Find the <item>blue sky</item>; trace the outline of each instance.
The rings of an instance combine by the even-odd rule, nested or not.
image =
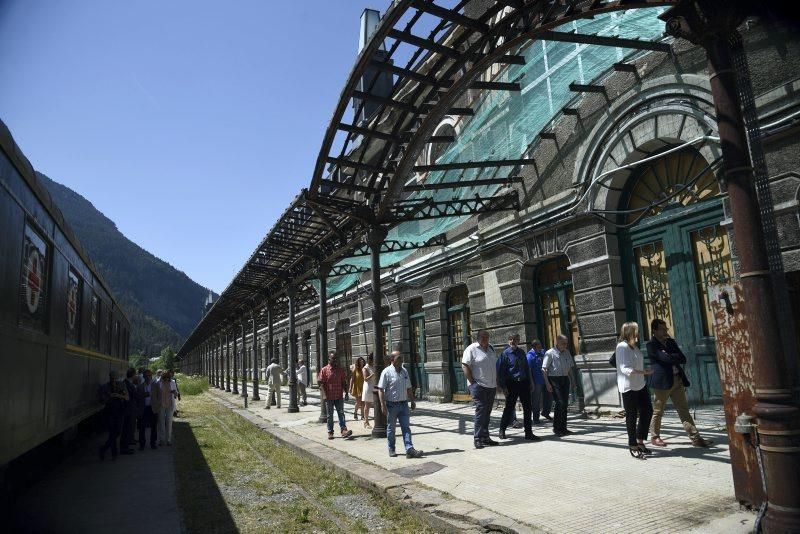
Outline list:
[[[204,285],[221,292],[299,189],[308,185],[325,129],[357,54],[359,18],[365,6],[385,11],[389,0],[318,0],[291,2],[244,0],[225,2],[205,0],[114,0],[0,0],[0,116],[36,169],[80,193],[116,223],[126,236]]]

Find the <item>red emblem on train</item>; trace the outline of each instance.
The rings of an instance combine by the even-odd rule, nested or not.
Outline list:
[[[26,265],[27,275],[25,278],[25,295],[27,307],[30,313],[35,313],[39,306],[42,288],[42,261],[41,256],[37,250],[32,248],[30,251]]]

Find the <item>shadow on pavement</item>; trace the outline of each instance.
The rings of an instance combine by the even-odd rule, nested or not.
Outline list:
[[[201,447],[189,423],[176,421],[173,425],[173,431],[176,450],[176,462],[175,467],[178,505],[182,512],[186,531],[190,533],[197,532],[239,532],[230,512],[228,506],[206,461]]]

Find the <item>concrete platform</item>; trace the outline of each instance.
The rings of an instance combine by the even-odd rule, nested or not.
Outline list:
[[[471,436],[473,409],[468,405],[420,402],[412,418],[413,446],[426,452],[424,459],[389,458],[385,439],[373,439],[361,421],[352,421],[352,404],[347,404],[348,426],[354,433],[353,439],[328,440],[325,426],[318,423],[319,402],[315,392],[310,392],[309,405],[292,414],[287,412],[288,396],[285,388],[281,409],[264,409],[265,401],[250,403],[247,418],[285,440],[301,452],[344,465],[351,472],[364,464],[378,468],[376,485],[389,492],[410,482],[430,490],[432,502],[444,495],[447,502],[433,502],[432,510],[443,516],[487,527],[491,519],[510,524],[493,526],[505,531],[584,532],[705,532],[750,533],[756,514],[741,510],[734,499],[727,439],[720,409],[706,409],[694,414],[701,432],[716,443],[710,450],[693,447],[674,414],[665,417],[661,435],[671,444],[645,461],[635,460],[628,455],[624,419],[570,419],[569,428],[577,434],[559,439],[554,437],[548,424],[534,427],[534,432],[544,439],[540,442],[522,441],[523,430],[509,430],[501,446],[474,450]],[[212,389],[212,393],[243,413],[243,398]],[[495,410],[491,429],[495,438],[500,412]],[[333,461],[325,449],[341,453]],[[262,400],[268,395],[261,388]]]

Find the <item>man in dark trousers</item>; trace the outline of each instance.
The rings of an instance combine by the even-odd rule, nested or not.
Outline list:
[[[157,449],[157,416],[154,407],[154,396],[158,394],[158,390],[157,385],[153,384],[152,377],[152,371],[148,369],[143,371],[144,381],[138,386],[137,390],[141,408],[138,412],[139,444],[139,449],[143,450],[145,446],[145,433],[147,428],[150,427],[150,445],[151,449]]]
[[[504,392],[505,398],[505,405],[500,424],[499,435],[500,439],[505,439],[505,430],[514,418],[517,400],[521,401],[523,408],[523,423],[526,440],[538,441],[540,439],[532,433],[531,410],[531,392],[533,388],[533,378],[525,352],[519,345],[520,337],[518,333],[512,332],[508,337],[509,344],[498,359],[497,364],[497,382]]]
[[[120,454],[134,454],[130,446],[134,443],[135,425],[137,414],[137,387],[133,382],[133,378],[136,374],[135,368],[129,368],[126,373],[126,377],[123,383],[128,395],[128,400],[125,404],[121,438],[120,439]]]
[[[699,433],[689,410],[685,387],[689,387],[690,383],[682,367],[687,361],[674,339],[670,338],[666,322],[658,318],[651,320],[651,330],[653,337],[646,345],[648,356],[653,369],[653,373],[650,379],[650,386],[653,392],[653,415],[650,428],[651,436],[651,443],[656,446],[664,447],[668,445],[660,436],[660,428],[667,401],[671,400],[693,445],[699,447],[707,447],[711,445],[711,441],[703,438]]]
[[[104,405],[103,415],[106,425],[108,434],[106,442],[99,449],[99,456],[102,461],[107,450],[111,449],[112,459],[116,460],[118,453],[117,441],[119,437],[125,410],[125,403],[129,397],[126,389],[123,384],[118,381],[118,376],[117,371],[112,369],[109,373],[109,381],[101,387],[100,392],[101,401]]]

